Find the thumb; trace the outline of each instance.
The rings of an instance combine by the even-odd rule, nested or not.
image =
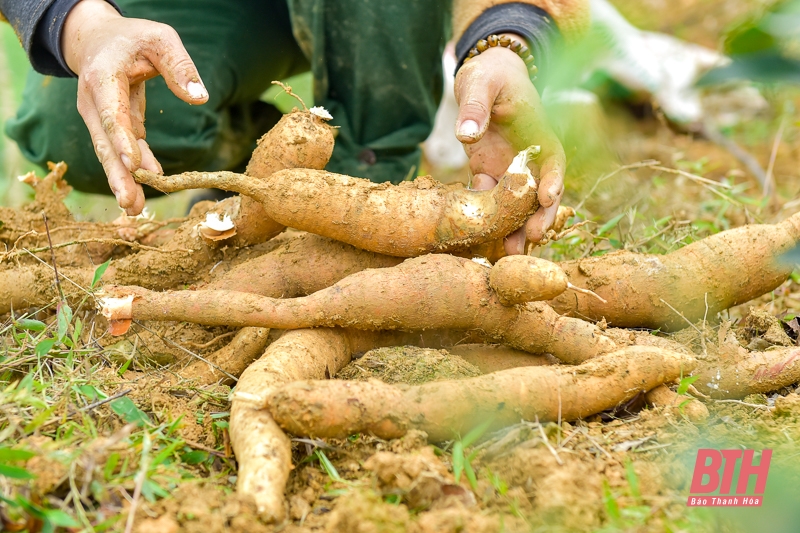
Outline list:
[[[477,70],[473,69],[462,77],[457,87],[457,96],[459,104],[459,112],[456,124],[456,136],[460,142],[469,144],[474,143],[482,138],[488,127],[492,108],[498,92],[493,90],[489,81],[482,77],[477,75]],[[460,70],[466,70],[466,66]]]

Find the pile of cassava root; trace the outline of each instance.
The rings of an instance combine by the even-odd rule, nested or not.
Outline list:
[[[165,192],[213,187],[241,193],[222,202],[197,204],[185,220],[160,222],[122,217],[110,225],[75,222],[61,201],[69,189],[63,179],[65,164],[53,165],[47,178],[23,177],[36,191],[36,200],[22,210],[0,209],[0,239],[6,246],[0,264],[0,313],[44,306],[61,297],[76,305],[99,294],[89,290],[97,264],[111,258],[97,303],[113,335],[122,335],[142,322],[173,321],[240,328],[228,345],[183,368],[181,376],[205,384],[220,382],[235,384],[229,430],[239,466],[238,489],[254,496],[265,520],[284,519],[283,492],[292,466],[289,434],[317,437],[341,437],[360,432],[393,439],[412,429],[424,430],[432,441],[450,440],[487,421],[495,428],[525,420],[575,420],[603,411],[644,393],[652,405],[681,406],[681,414],[697,422],[709,414],[701,401],[679,397],[669,387],[694,372],[701,375],[690,391],[699,398],[740,398],[752,392],[772,391],[800,380],[800,351],[791,348],[755,353],[740,347],[699,359],[676,343],[650,335],[651,345],[639,345],[613,328],[645,328],[673,331],[714,319],[719,312],[773,290],[787,279],[792,268],[775,260],[800,240],[800,213],[777,225],[752,225],[720,233],[663,256],[621,252],[558,264],[528,256],[502,257],[502,238],[521,227],[538,206],[537,183],[529,168],[537,147],[521,151],[493,191],[479,191],[441,185],[427,176],[393,186],[323,171],[335,140],[325,110],[316,108],[288,113],[259,143],[245,174],[196,172],[166,177],[138,170],[136,180]],[[353,357],[376,347],[414,344],[436,349],[469,345],[483,376],[411,386],[331,380]],[[499,344],[511,348],[499,352],[488,346]]]

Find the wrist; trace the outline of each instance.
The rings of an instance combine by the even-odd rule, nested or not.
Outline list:
[[[81,0],[71,9],[65,20],[60,42],[62,54],[67,65],[74,73],[79,74],[82,62],[85,58],[84,50],[93,28],[98,24],[105,24],[109,20],[122,17],[113,6],[104,0]]]
[[[463,64],[474,60],[485,62],[490,57],[489,61],[503,61],[508,64],[523,68],[529,79],[535,80],[538,69],[535,63],[535,58],[526,44],[514,33],[507,32],[500,34],[492,34],[483,39],[479,40],[464,59]],[[479,59],[482,55],[484,59]]]

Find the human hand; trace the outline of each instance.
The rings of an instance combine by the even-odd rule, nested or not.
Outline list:
[[[147,20],[122,17],[112,6],[103,0],[80,0],[68,14],[62,33],[61,46],[66,63],[79,77],[77,107],[90,133],[95,150],[107,176],[110,187],[120,207],[130,216],[142,213],[145,199],[141,186],[134,181],[131,172],[140,168],[161,173],[161,168],[145,140],[145,81],[161,74],[174,94],[189,104],[202,104],[208,100],[208,95],[194,64],[175,30],[167,25]]]
[[[537,245],[554,222],[563,191],[563,181],[566,164],[564,150],[547,121],[537,90],[531,81],[524,61],[510,49],[498,46],[490,48],[465,63],[458,71],[455,82],[455,95],[460,108],[456,126],[456,137],[464,144],[473,176],[472,187],[479,190],[486,190],[494,187],[518,152],[531,145],[540,145],[541,153],[538,159],[539,171],[539,186],[538,190],[540,207],[522,228],[507,237],[504,244],[508,255],[524,253],[526,239]],[[509,35],[512,39],[523,41],[519,36]]]

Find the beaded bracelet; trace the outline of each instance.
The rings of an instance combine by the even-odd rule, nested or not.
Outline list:
[[[479,40],[473,48],[469,51],[468,55],[464,60],[465,63],[491,47],[501,46],[509,49],[518,55],[525,63],[532,79],[534,80],[539,68],[534,64],[535,58],[530,52],[528,47],[518,41],[506,36],[501,36],[493,34],[484,39]]]

